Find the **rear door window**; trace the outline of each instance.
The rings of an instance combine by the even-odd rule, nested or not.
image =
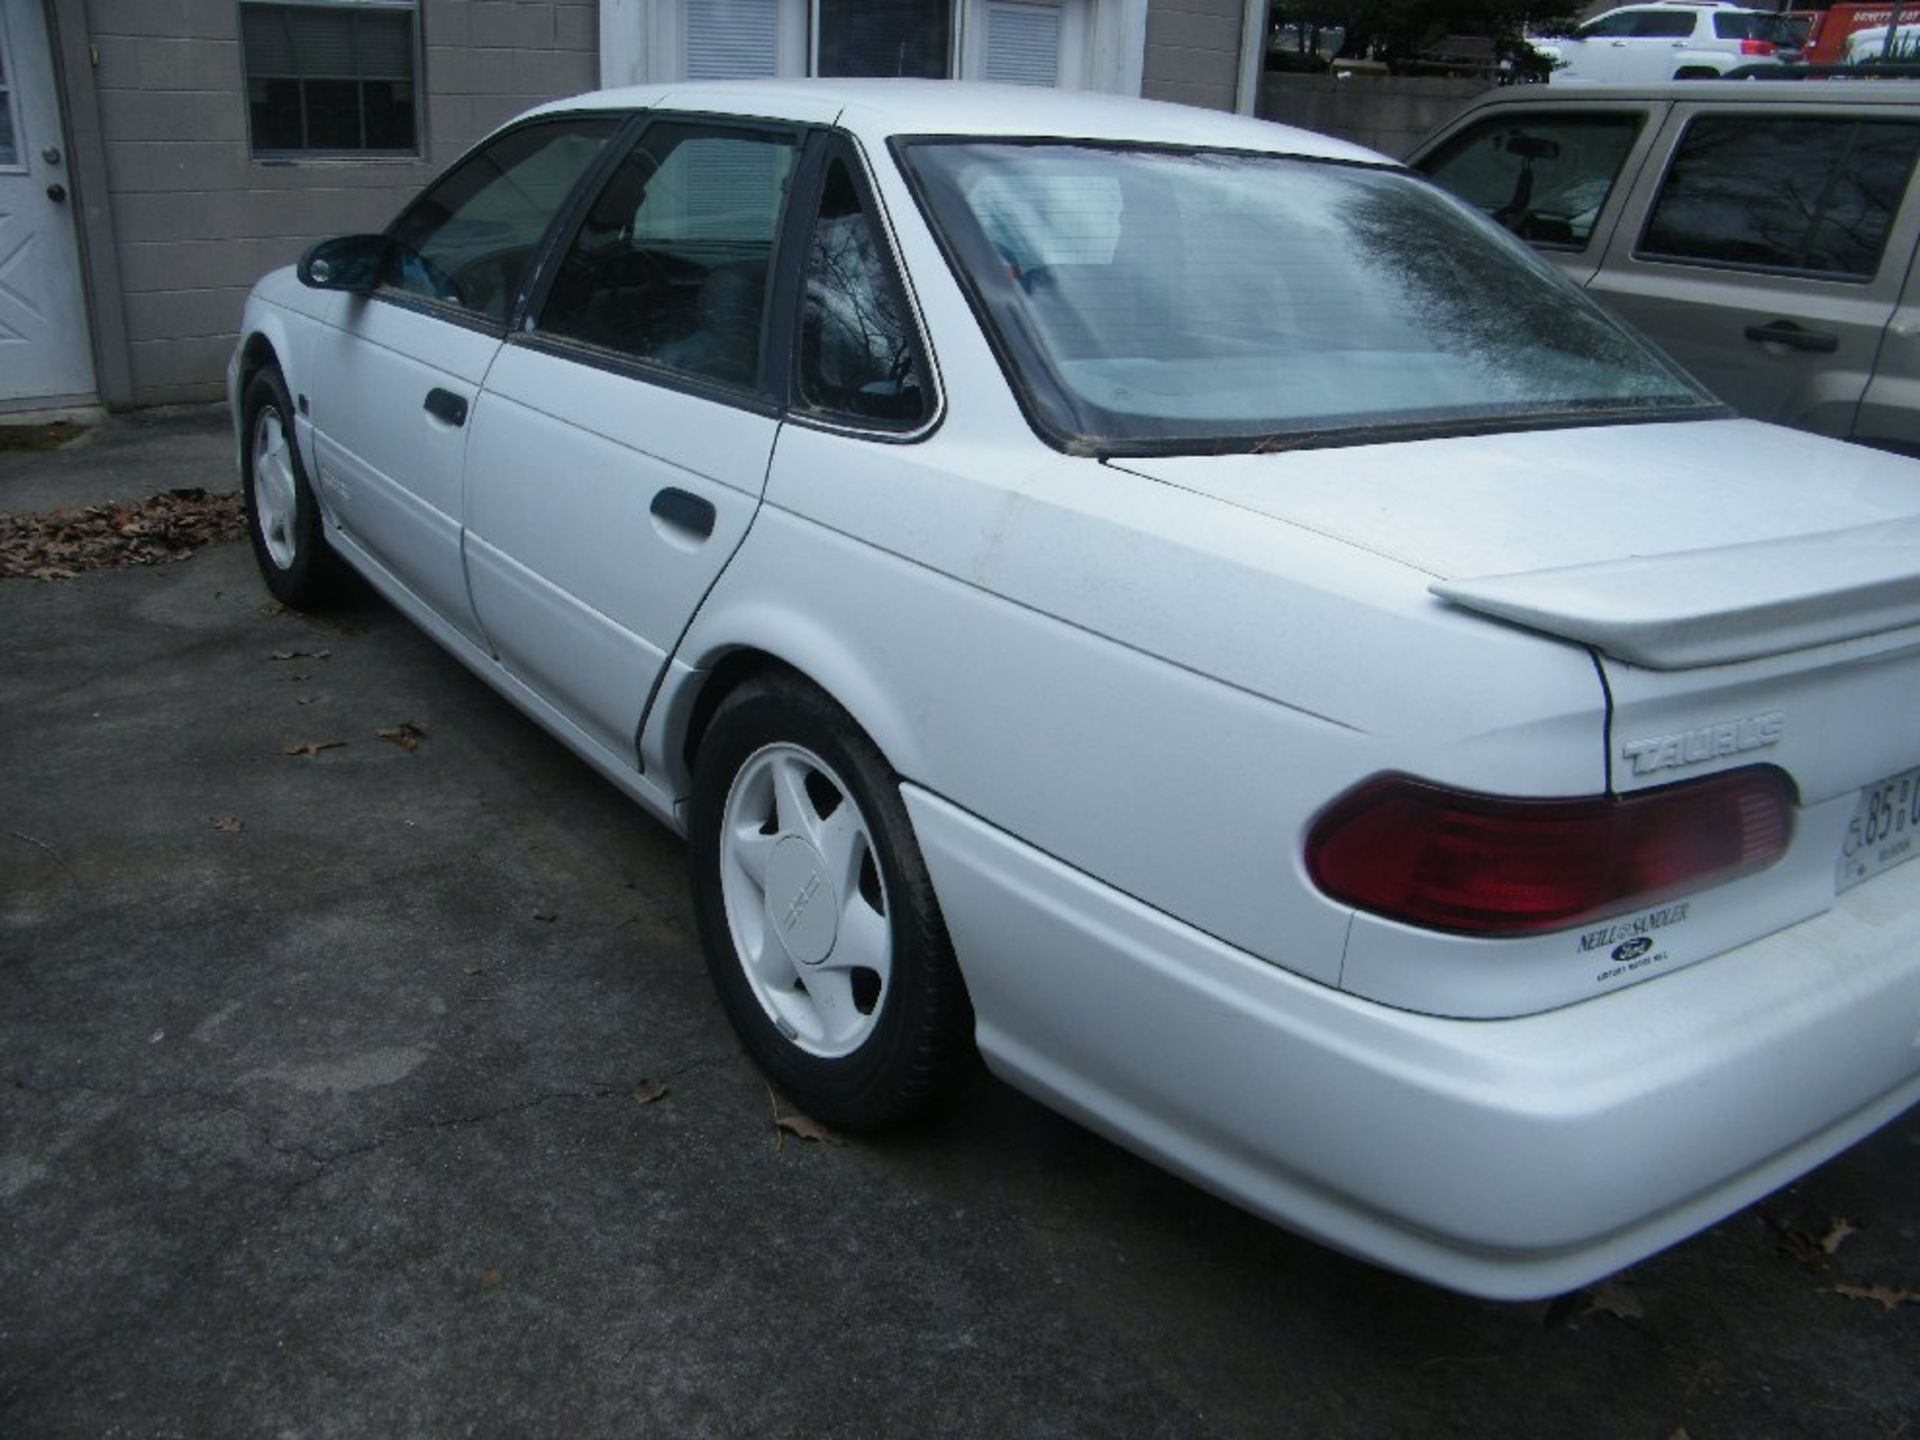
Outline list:
[[[1920,150],[1920,124],[1899,121],[1730,116],[1701,116],[1689,124],[1654,202],[1636,256],[1802,274],[1862,283],[1874,275]]]
[[[1693,35],[1696,17],[1690,13],[1680,12],[1645,11],[1637,14],[1631,33],[1634,38],[1684,38]]]
[[[583,342],[610,354],[741,387],[757,383],[770,260],[797,151],[797,136],[745,127],[663,122],[653,125],[609,177],[564,254],[539,315],[538,331],[545,336]]]
[[[1521,117],[1503,116],[1477,124],[1417,165],[1424,173],[1522,238],[1542,247],[1584,249],[1645,121],[1643,114],[1615,112]]]

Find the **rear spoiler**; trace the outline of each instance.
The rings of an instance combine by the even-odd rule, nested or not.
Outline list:
[[[1499,576],[1436,581],[1430,592],[1457,606],[1591,646],[1609,656],[1654,670],[1678,670],[1749,660],[1920,624],[1920,515],[1819,534]]]

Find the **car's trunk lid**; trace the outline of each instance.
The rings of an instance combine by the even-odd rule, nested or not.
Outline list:
[[[1490,578],[1681,556],[1663,575],[1694,574],[1685,603],[1711,601],[1704,555],[1773,542],[1777,561],[1810,538],[1920,516],[1920,464],[1874,451],[1753,422],[1730,420],[1557,429],[1260,454],[1124,458],[1113,464],[1414,566],[1463,595]],[[1657,597],[1646,598],[1638,613],[1658,613]]]
[[[1437,599],[1596,650],[1610,696],[1609,772],[1615,789],[1643,788],[1749,763],[1778,764],[1794,778],[1804,804],[1837,799],[1920,761],[1910,717],[1920,712],[1920,463],[1742,420],[1547,431],[1266,455],[1127,459],[1125,467],[1395,559],[1430,575]]]

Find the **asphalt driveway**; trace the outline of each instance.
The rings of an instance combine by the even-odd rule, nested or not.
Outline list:
[[[1599,1435],[1920,1436],[1920,1116],[1911,1116],[1780,1196],[1593,1291],[1549,1305],[1470,1302],[1339,1257],[1214,1201],[976,1073],[947,1110],[910,1134],[841,1144],[807,1138],[739,1052],[709,990],[694,936],[679,844],[370,594],[322,621],[269,606],[245,546],[230,542],[168,566],[0,583],[0,1435]],[[127,423],[54,455],[0,455],[0,512],[192,484],[230,486],[223,416],[207,411]]]

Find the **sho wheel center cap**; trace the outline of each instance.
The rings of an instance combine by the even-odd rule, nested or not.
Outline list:
[[[818,965],[831,953],[837,936],[837,906],[825,864],[820,854],[808,841],[794,834],[782,838],[773,849],[767,872],[766,894],[769,919],[784,948],[795,962],[802,965]]]

